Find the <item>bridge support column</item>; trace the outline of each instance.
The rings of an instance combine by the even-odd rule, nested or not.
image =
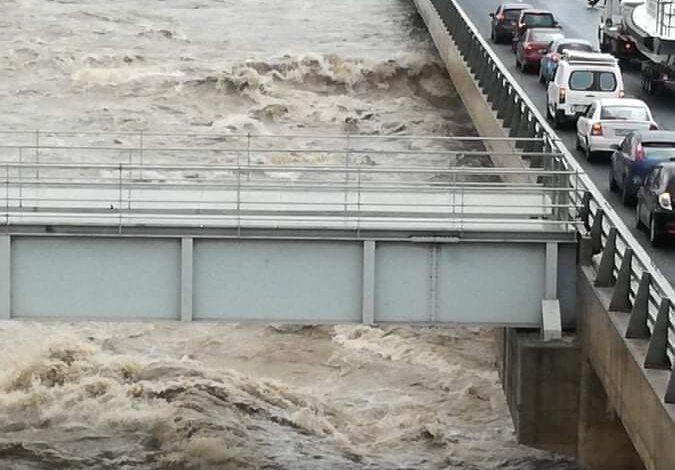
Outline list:
[[[538,332],[506,328],[498,331],[498,367],[519,442],[534,447],[568,455],[575,455],[577,442],[578,412],[579,363],[580,353],[578,344],[569,337],[558,341],[543,341]]]
[[[583,359],[581,366],[581,380],[579,398],[579,423],[577,453],[577,458],[584,464],[595,470],[640,470],[645,468],[622,424],[616,413],[609,403],[603,386],[587,359]]]

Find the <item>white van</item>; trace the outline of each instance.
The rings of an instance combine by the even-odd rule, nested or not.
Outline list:
[[[555,128],[559,128],[564,122],[574,120],[586,111],[589,106],[598,99],[611,98],[622,98],[624,94],[624,85],[621,71],[616,58],[610,54],[565,50],[561,58],[554,79],[549,82],[547,93],[547,115],[553,120]]]

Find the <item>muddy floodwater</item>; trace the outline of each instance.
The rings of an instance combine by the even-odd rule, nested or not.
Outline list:
[[[492,332],[479,329],[391,328],[384,329],[361,326],[314,327],[207,324],[38,324],[0,323],[0,468],[19,469],[489,469],[576,469],[569,460],[517,445],[494,365]]]
[[[375,328],[354,325],[307,327],[273,325],[149,323],[41,323],[0,321],[0,470],[365,469],[577,469],[569,459],[518,446],[494,365],[492,331],[479,329]],[[172,133],[302,133],[390,135],[475,135],[475,131],[409,0],[114,0],[2,0],[0,20],[0,99],[3,129],[104,132],[141,130]]]

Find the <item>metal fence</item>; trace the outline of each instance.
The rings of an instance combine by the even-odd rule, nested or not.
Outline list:
[[[571,233],[576,230],[572,202],[577,171],[560,167],[561,154],[553,149],[544,150],[541,138],[484,139],[479,137],[311,136],[126,133],[108,134],[73,132],[4,132],[0,153],[0,176],[4,181],[0,196],[0,213],[6,225],[41,223],[114,224],[118,226],[159,224],[239,227],[272,222],[294,226],[312,223],[350,228],[369,227],[427,230]],[[485,151],[485,144],[493,139],[508,142],[512,151],[500,153]],[[518,165],[496,167],[493,163],[494,157],[509,158]]]
[[[674,345],[673,302],[675,295],[671,285],[655,266],[653,262],[572,155],[566,148],[527,95],[486,42],[468,16],[454,0],[431,0],[457,47],[499,118],[503,119],[511,137],[527,137],[539,139],[527,143],[528,150],[561,153],[563,157],[557,164],[579,176],[571,179],[571,216],[581,222],[578,226],[582,250],[579,262],[597,267],[596,286],[613,287],[611,310],[630,313],[630,325],[624,333],[626,338],[641,338],[650,340],[644,367],[673,370]],[[675,376],[672,371],[664,401],[675,404]]]

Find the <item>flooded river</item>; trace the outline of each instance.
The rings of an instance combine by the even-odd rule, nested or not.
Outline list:
[[[165,470],[194,469],[577,469],[570,460],[517,445],[495,368],[492,333],[482,329],[374,328],[361,326],[303,327],[273,325],[146,323],[58,323],[0,322],[0,470],[104,469]],[[3,127],[9,129],[239,133],[353,133],[377,135],[470,135],[476,133],[409,0],[172,0],[145,2],[122,0],[3,0],[0,21]]]

